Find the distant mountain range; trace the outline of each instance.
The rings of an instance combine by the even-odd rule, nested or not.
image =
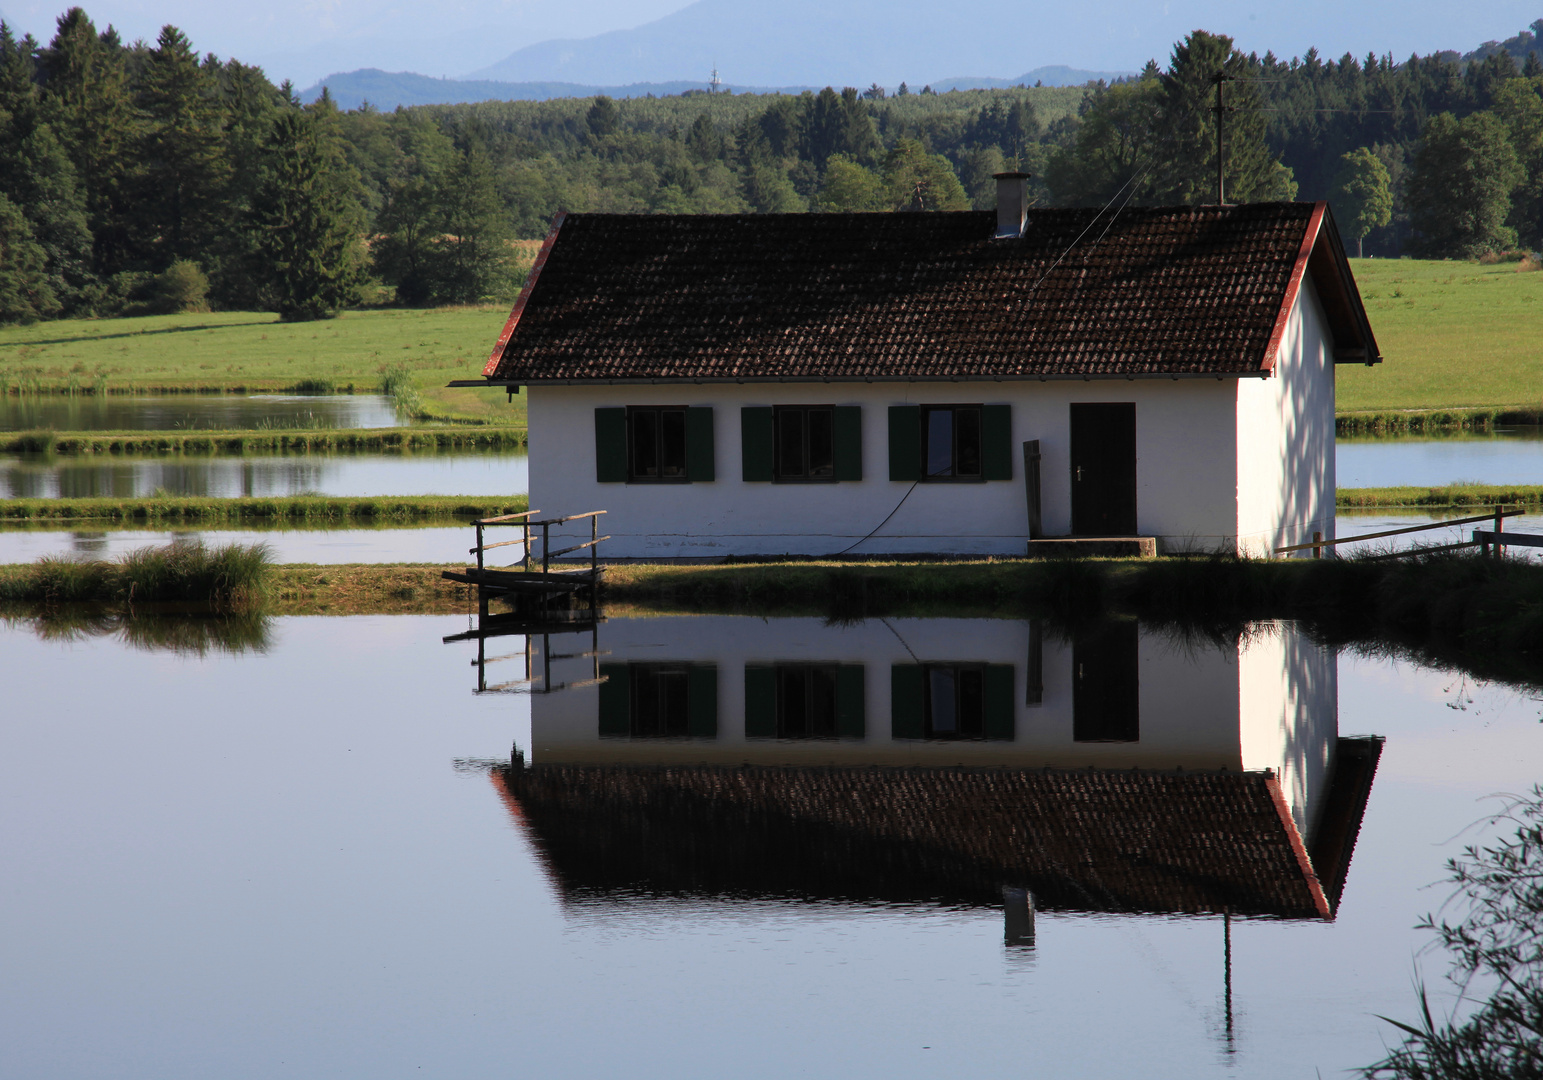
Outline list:
[[[327,76],[299,94],[306,103],[318,99],[324,86],[341,109],[356,109],[366,102],[386,112],[400,106],[452,104],[490,100],[542,100],[567,97],[586,97],[603,94],[618,98],[674,95],[707,88],[707,80],[632,83],[627,85],[597,85],[557,81],[537,82],[506,82],[483,79],[445,79],[404,72],[394,73],[370,68]],[[1010,79],[964,77],[939,80],[929,85],[939,91],[1010,87],[1018,85],[1076,86],[1101,78],[1108,80],[1133,74],[1129,72],[1097,72],[1049,65]],[[723,88],[738,93],[796,93],[834,84],[826,83],[789,86],[740,86],[725,83]],[[910,87],[919,91],[922,83]]]

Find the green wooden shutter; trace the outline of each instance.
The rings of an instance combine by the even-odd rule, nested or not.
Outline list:
[[[836,733],[839,738],[862,738],[866,735],[865,716],[865,667],[861,665],[841,665],[836,671]]]
[[[774,667],[760,665],[747,665],[745,669],[745,737],[750,738],[775,738],[777,734],[777,721]]]
[[[1011,407],[1006,404],[985,404],[982,411],[982,436],[983,476],[986,481],[1009,480],[1013,478],[1011,435]]]
[[[626,408],[595,408],[596,482],[626,482],[628,478],[627,451],[627,425]]]
[[[838,481],[862,481],[862,426],[860,406],[837,406],[834,410],[834,478]]]
[[[694,482],[715,481],[713,414],[712,407],[689,407],[686,411],[686,472],[688,480]]]
[[[715,665],[697,665],[689,668],[687,674],[687,696],[688,708],[687,729],[689,736],[715,738],[717,734],[717,671]]]
[[[987,665],[983,680],[983,721],[984,735],[988,739],[1013,740],[1015,735],[1014,669],[1012,665]]]
[[[891,668],[891,703],[892,737],[898,739],[920,739],[924,737],[923,697],[924,693],[923,669],[920,665],[896,664]]]
[[[917,481],[920,477],[920,407],[913,405],[889,406],[888,415],[889,439],[889,477],[891,481]]]
[[[742,480],[748,482],[770,482],[773,478],[773,409],[769,407],[741,407]]]
[[[603,680],[599,686],[599,736],[626,736],[631,734],[630,711],[631,698],[629,665],[623,663],[600,664],[600,673]]]

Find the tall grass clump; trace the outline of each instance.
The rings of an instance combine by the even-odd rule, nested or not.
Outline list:
[[[194,605],[221,611],[242,611],[257,608],[266,595],[272,568],[271,550],[264,544],[235,544],[213,547],[195,543],[141,548],[113,561],[45,557],[30,565],[0,572],[0,601],[52,604],[85,603],[132,605],[139,603],[170,603]]]
[[[409,417],[419,415],[424,410],[421,395],[412,377],[411,371],[405,363],[397,363],[383,369],[380,392],[394,398],[397,411]]]

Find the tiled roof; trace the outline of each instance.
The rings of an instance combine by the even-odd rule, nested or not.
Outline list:
[[[1042,908],[1110,912],[1233,913],[1322,919],[1330,910],[1273,777],[1258,773],[1156,773],[1139,771],[866,767],[540,766],[495,771],[494,779],[531,832],[563,888],[572,893],[616,891],[997,903],[1004,885],[1029,888]]]
[[[572,214],[560,217],[487,368],[487,377],[512,382],[606,379],[901,378],[1236,375],[1268,371],[1285,317],[1305,273],[1328,292],[1337,345],[1374,360],[1376,351],[1337,236],[1322,203],[1271,203],[1221,207],[1129,208],[1115,216],[1082,209],[1031,210],[1022,238],[994,239],[995,216],[988,212],[875,214],[679,215]]]

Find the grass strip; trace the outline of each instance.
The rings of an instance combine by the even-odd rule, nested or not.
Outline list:
[[[1486,509],[1498,505],[1513,507],[1543,507],[1543,485],[1501,485],[1455,484],[1435,487],[1411,486],[1359,488],[1342,488],[1336,492],[1336,506],[1341,509],[1408,508],[1451,508]]]
[[[1489,431],[1500,426],[1543,425],[1543,407],[1534,406],[1522,407],[1503,407],[1417,410],[1390,410],[1337,413],[1336,418],[1336,434],[1341,436],[1421,434],[1460,431]]]
[[[0,434],[0,451],[12,453],[37,453],[76,456],[111,455],[239,455],[251,452],[278,452],[294,454],[337,452],[403,452],[446,449],[504,451],[523,449],[527,444],[527,430],[521,427],[461,426],[442,428],[315,429],[73,432],[35,431]]]
[[[162,496],[135,498],[98,497],[71,499],[28,498],[0,500],[0,522],[22,523],[87,521],[110,522],[194,522],[204,524],[254,522],[340,523],[357,521],[368,524],[386,521],[419,523],[430,519],[459,520],[521,512],[529,508],[525,495],[503,497],[467,496],[338,497],[301,495],[297,496],[221,498]]]
[[[272,565],[269,548],[262,544],[232,544],[213,547],[193,543],[140,548],[112,561],[47,557],[28,565],[0,567],[0,601],[53,605],[81,603],[132,605],[139,603],[170,603],[199,605],[218,610],[250,610],[259,606],[265,594]]]

